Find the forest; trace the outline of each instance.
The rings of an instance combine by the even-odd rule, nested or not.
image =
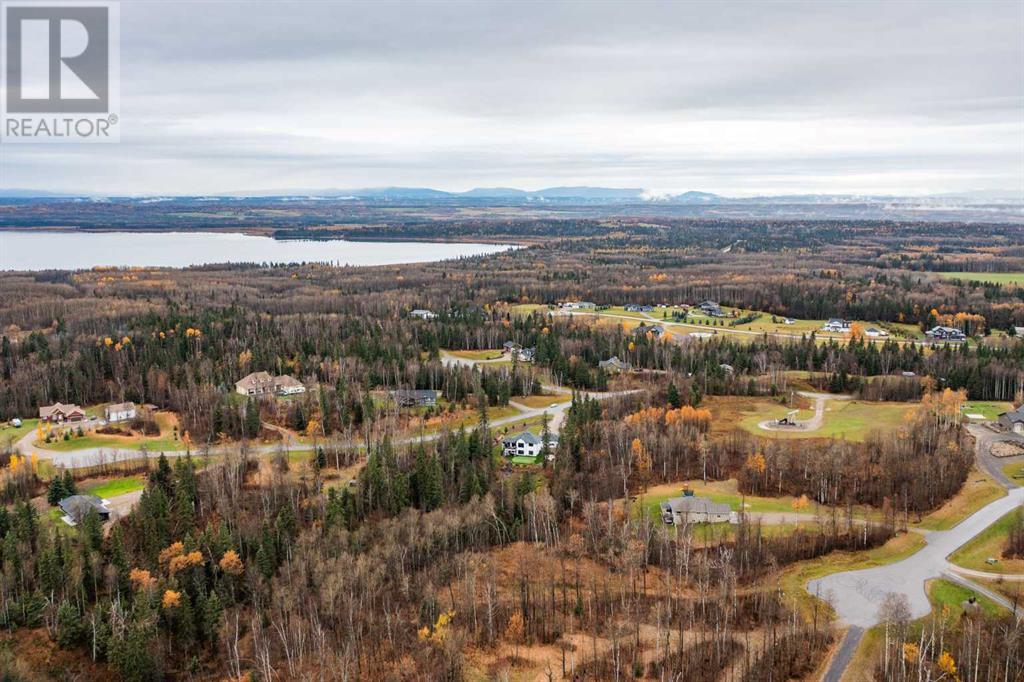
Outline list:
[[[491,256],[412,265],[352,269],[319,264],[206,266],[184,269],[120,268],[0,274],[0,420],[29,419],[54,401],[90,406],[128,401],[174,417],[180,451],[145,452],[118,470],[143,481],[135,509],[109,524],[89,515],[74,529],[52,521],[53,500],[99,474],[71,469],[53,472],[2,442],[4,508],[0,512],[0,667],[10,679],[511,679],[521,672],[553,679],[765,680],[816,679],[839,642],[827,602],[788,588],[786,579],[816,561],[879,551],[913,540],[913,526],[951,502],[972,479],[975,443],[961,416],[967,401],[1021,402],[1024,385],[1024,288],[944,279],[939,271],[1024,271],[1024,239],[1011,227],[981,224],[968,238],[957,224],[684,220],[677,218],[482,220],[446,217],[397,225],[368,220],[355,233],[408,238],[455,223],[455,234],[524,235],[530,245]],[[703,339],[637,333],[627,322],[561,312],[564,300],[588,300],[600,306],[695,304],[705,299],[781,317],[855,319],[919,331],[947,321],[966,329],[968,343],[931,345],[908,340],[722,333]],[[873,679],[940,679],[952,656],[961,680],[1023,679],[1024,639],[1012,616],[977,614],[926,631],[893,608]],[[782,407],[799,390],[832,391],[869,403],[900,401],[911,405],[896,428],[866,427],[863,438],[767,439],[743,430],[708,407],[713,397],[759,398]],[[740,506],[736,524],[664,524],[655,491],[681,484],[735,483],[736,497],[801,517],[795,523],[773,524]],[[535,465],[513,466],[500,455],[500,417],[515,402],[563,399],[561,423],[533,422],[536,431],[559,436]],[[284,400],[240,396],[234,382],[255,370],[295,377],[311,390]],[[513,358],[481,364],[451,362],[452,354],[500,349],[508,341],[533,350],[532,362]],[[399,389],[434,389],[438,404],[414,411],[386,398]],[[445,413],[471,416],[417,437],[413,426]],[[615,355],[634,370],[615,374],[598,365]],[[312,229],[309,217],[300,225],[262,221],[277,230]],[[1022,534],[1018,523],[1008,543],[1019,554]],[[413,318],[413,309],[432,310],[436,319]]]

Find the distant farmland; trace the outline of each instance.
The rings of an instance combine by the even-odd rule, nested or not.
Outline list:
[[[937,274],[947,279],[958,279],[968,281],[972,281],[1003,284],[1011,284],[1019,286],[1024,286],[1024,272],[994,273],[964,272],[941,272]]]

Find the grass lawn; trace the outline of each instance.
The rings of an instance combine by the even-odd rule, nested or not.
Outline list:
[[[539,455],[534,457],[526,456],[514,456],[509,459],[513,464],[520,465],[533,465],[541,463],[541,458]]]
[[[531,430],[539,437],[543,423],[543,416],[538,416],[490,427],[491,431],[496,435],[502,436],[509,434],[514,434],[523,430]]]
[[[966,568],[995,573],[1024,573],[1024,559],[1002,559],[1003,551],[1018,511],[1014,510],[1005,515],[950,556],[950,562]],[[989,557],[997,559],[996,563],[990,565],[985,562]]]
[[[0,426],[0,443],[6,443],[9,438],[16,441],[35,429],[38,423],[39,419],[24,419],[20,427],[12,427],[9,422],[5,422],[3,426]]]
[[[548,306],[543,304],[517,304],[510,307],[512,315],[527,316],[539,309],[543,312],[548,312],[549,310]]]
[[[1014,462],[1004,465],[1002,468],[1003,473],[1012,480],[1017,481],[1024,481],[1024,462]]]
[[[773,512],[794,513],[798,511],[793,508],[794,498],[788,496],[782,497],[768,497],[744,496],[738,492],[738,484],[735,478],[724,481],[710,481],[706,484],[699,480],[653,486],[643,496],[643,507],[647,513],[656,518],[660,518],[660,504],[667,499],[681,496],[683,487],[688,487],[698,496],[707,498],[716,503],[729,504],[733,510],[739,511],[744,504],[747,512]],[[810,507],[799,511],[812,514],[814,509]]]
[[[844,438],[851,441],[863,441],[872,430],[891,430],[902,424],[908,410],[914,407],[914,403],[827,400],[823,426],[815,431],[769,431],[759,428],[758,424],[764,420],[781,418],[792,409],[765,398],[714,397],[706,400],[715,420],[728,426],[733,423],[756,436],[770,438]],[[801,419],[808,419],[813,413],[809,410],[801,410],[796,416]]]
[[[144,477],[140,476],[129,476],[131,477],[113,479],[85,488],[85,492],[105,499],[141,490],[145,487],[146,482]]]
[[[1019,286],[1024,286],[1024,272],[988,273],[966,272],[941,272],[936,274],[945,279],[957,279],[967,281],[994,283],[1006,285],[1011,284]]]
[[[510,399],[514,402],[525,405],[528,407],[536,409],[545,408],[553,404],[567,403],[571,401],[571,394],[565,393],[554,395],[514,396]]]
[[[930,513],[913,525],[919,528],[927,530],[948,530],[977,510],[991,502],[1006,495],[1005,489],[998,485],[986,474],[977,469],[973,469],[969,472],[966,482],[959,492],[938,509]]]
[[[1013,409],[1013,404],[1008,402],[990,401],[972,401],[965,404],[962,409],[962,412],[965,416],[969,414],[979,414],[986,420],[996,420],[1000,414],[1009,411]]]
[[[494,350],[457,350],[447,351],[450,355],[461,358],[475,361],[500,359],[504,357],[500,349]]]
[[[953,620],[958,620],[963,612],[962,603],[968,601],[972,596],[976,598],[983,612],[991,616],[996,616],[1005,611],[1002,607],[972,590],[959,584],[940,579],[928,581],[927,588],[928,596],[934,607],[936,612],[941,612],[944,606],[947,610],[946,615]]]
[[[113,436],[95,435],[86,435],[79,438],[73,438],[67,441],[57,439],[49,444],[39,440],[34,444],[41,449],[62,452],[67,452],[90,448],[101,448],[135,450],[140,450],[144,445],[149,452],[180,451],[186,449],[183,443],[170,437],[164,438],[150,438],[138,437],[122,438]]]

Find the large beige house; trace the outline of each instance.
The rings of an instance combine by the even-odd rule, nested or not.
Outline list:
[[[247,396],[276,395],[292,395],[306,392],[306,388],[301,382],[289,375],[283,375],[275,377],[264,371],[260,371],[251,373],[235,383],[236,393]]]
[[[86,415],[82,408],[74,404],[63,404],[58,402],[52,405],[39,407],[39,417],[41,421],[54,423],[71,422],[76,422],[84,420]]]

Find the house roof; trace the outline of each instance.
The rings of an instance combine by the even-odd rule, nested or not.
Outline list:
[[[1013,410],[1000,414],[1000,419],[1006,418],[1004,419],[1011,423],[1020,422],[1024,423],[1024,405],[1023,405]]]
[[[729,514],[732,510],[728,504],[715,503],[709,499],[695,496],[685,496],[683,497],[673,498],[666,501],[662,502],[661,507],[663,511],[671,511],[675,513],[695,513],[718,514]]]
[[[76,404],[64,404],[57,402],[52,405],[39,407],[39,414],[40,418],[45,419],[50,417],[57,413],[60,413],[66,415],[76,412],[84,414],[84,410]]]
[[[81,520],[91,509],[95,509],[99,514],[109,514],[110,510],[103,504],[101,499],[94,495],[82,495],[80,494],[67,497],[59,501],[59,506],[64,513],[77,522]]]
[[[124,403],[111,404],[105,409],[109,412],[121,412],[134,410],[136,406],[133,402],[122,402]]]
[[[522,441],[528,444],[537,445],[542,443],[542,439],[531,432],[527,430],[506,438],[505,437],[505,442],[517,442]]]
[[[391,391],[392,395],[398,398],[413,399],[432,398],[436,398],[438,393],[436,390],[418,389],[408,390],[410,389],[398,389]]]
[[[274,378],[266,371],[258,371],[249,374],[235,383],[236,387],[249,388],[257,388],[269,385],[274,382]]]
[[[276,386],[285,388],[292,387],[304,387],[303,383],[290,375],[282,375],[275,378],[274,382]]]

